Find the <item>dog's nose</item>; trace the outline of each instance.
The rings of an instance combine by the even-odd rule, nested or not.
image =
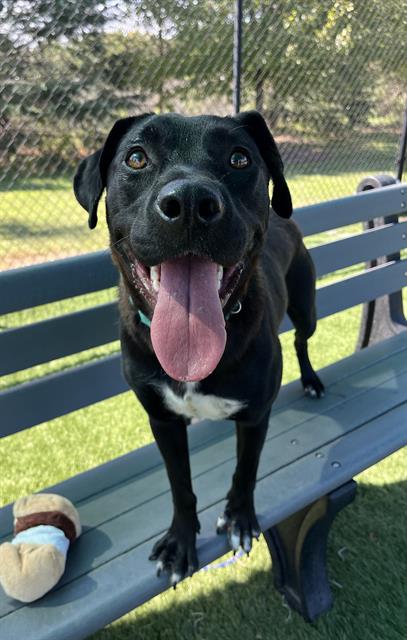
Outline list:
[[[223,213],[223,203],[220,194],[211,186],[202,184],[196,181],[186,180],[174,180],[163,187],[160,192],[157,199],[157,207],[160,217],[167,222],[172,223],[172,222],[181,221],[185,222],[195,220],[205,224],[211,224],[220,219]]]

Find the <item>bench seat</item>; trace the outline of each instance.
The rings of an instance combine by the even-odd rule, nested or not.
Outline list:
[[[167,530],[172,512],[169,485],[160,455],[154,443],[46,489],[69,497],[78,507],[84,528],[83,534],[69,552],[66,572],[57,587],[37,603],[25,605],[0,594],[0,637],[9,640],[22,637],[26,640],[80,640],[169,587],[167,576],[156,577],[154,563],[147,561],[152,545]],[[304,397],[298,380],[283,387],[274,406],[267,440],[261,459],[256,490],[256,507],[262,531],[267,529],[345,483],[357,474],[407,443],[407,332],[403,332],[329,366],[320,372],[326,387],[326,395],[321,401]],[[189,432],[193,483],[198,500],[199,515],[202,529],[198,539],[198,552],[201,567],[228,551],[226,537],[215,535],[215,520],[222,510],[235,463],[235,440],[233,423],[204,421],[190,426]],[[11,537],[12,525],[11,504],[0,510],[0,543]]]

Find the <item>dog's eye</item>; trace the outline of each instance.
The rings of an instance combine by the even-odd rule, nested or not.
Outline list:
[[[230,158],[230,165],[234,168],[239,169],[243,169],[249,166],[250,162],[250,158],[248,154],[241,150],[235,150],[232,154]]]
[[[140,148],[136,149],[133,149],[129,155],[127,156],[126,163],[129,167],[135,170],[139,170],[144,168],[147,164],[147,157],[144,151]]]

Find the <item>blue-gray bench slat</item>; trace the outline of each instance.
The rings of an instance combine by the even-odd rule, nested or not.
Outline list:
[[[370,229],[362,233],[315,247],[310,250],[318,277],[353,265],[373,260],[379,257],[396,254],[407,246],[407,222],[384,225],[374,229]]]
[[[72,547],[66,573],[56,589],[37,603],[26,606],[6,598],[0,600],[0,637],[13,638],[21,635],[28,640],[80,639],[168,587],[166,578],[156,579],[154,564],[147,561],[151,544],[167,527],[171,501],[164,469],[156,445],[152,444],[124,457],[124,465],[120,465],[120,459],[52,488],[76,501],[85,529],[82,538]],[[401,334],[387,341],[386,349],[380,343],[327,368],[322,374],[327,385],[327,396],[318,403],[303,397],[297,382],[286,386],[277,402],[260,466],[255,499],[262,529],[266,529],[349,479],[354,475],[407,443],[407,335]],[[201,566],[227,551],[225,538],[216,536],[214,530],[216,517],[221,511],[235,457],[234,429],[231,423],[206,422],[191,428],[192,471],[198,498],[202,528],[198,548]],[[3,511],[1,534],[9,534],[12,527],[11,512],[9,508]]]
[[[117,353],[94,361],[15,386],[0,392],[0,414],[2,418],[0,424],[0,437],[5,436],[84,407],[111,397],[129,389],[121,374],[120,354]]]
[[[47,263],[21,268],[6,271],[0,274],[0,315],[9,313],[97,291],[115,286],[117,282],[117,272],[107,251],[101,251],[70,258],[62,259]]]
[[[85,350],[111,342],[118,339],[118,323],[119,319],[117,303],[113,302],[31,324],[21,327],[0,332],[0,375],[5,375],[73,354]]]
[[[304,236],[315,234],[356,223],[367,221],[385,216],[387,218],[401,214],[407,210],[407,186],[404,182],[380,189],[374,189],[357,194],[296,209],[293,216],[294,220],[298,223]]]
[[[0,414],[3,418],[0,428],[0,435],[4,436],[54,418],[128,390],[127,386],[120,374],[118,356],[111,356],[64,371],[46,376],[0,392]],[[400,290],[406,283],[407,260],[377,266],[363,273],[320,288],[317,292],[317,315],[319,319],[380,296]],[[281,333],[290,330],[292,326],[290,320],[286,317],[281,326]],[[118,338],[117,327],[113,325],[113,340]]]

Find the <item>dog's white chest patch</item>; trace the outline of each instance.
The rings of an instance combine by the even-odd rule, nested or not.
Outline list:
[[[245,403],[234,399],[223,398],[213,395],[207,395],[196,392],[197,383],[185,383],[185,389],[183,395],[178,395],[167,385],[161,385],[160,390],[166,407],[175,413],[191,419],[193,418],[214,420],[219,419],[225,419],[236,413],[245,406]]]

